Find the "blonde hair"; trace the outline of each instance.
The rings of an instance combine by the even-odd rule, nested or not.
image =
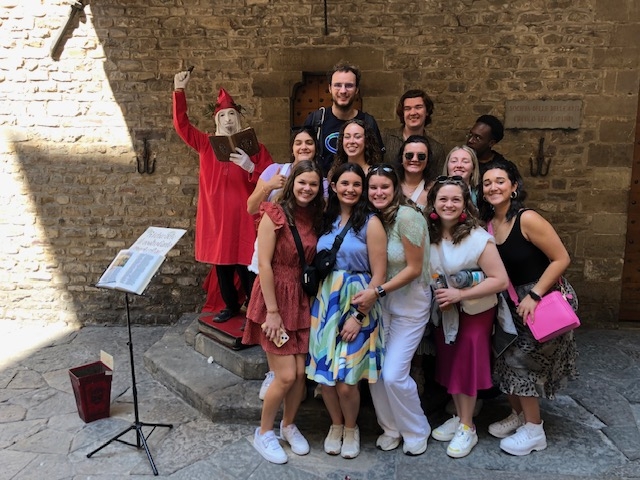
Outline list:
[[[480,178],[479,163],[475,151],[466,145],[456,146],[451,149],[447,155],[444,165],[443,169],[442,174],[449,177],[448,169],[448,165],[450,158],[454,151],[461,150],[465,151],[470,155],[473,167],[473,171],[469,180],[469,186],[474,189],[477,188],[480,182]]]

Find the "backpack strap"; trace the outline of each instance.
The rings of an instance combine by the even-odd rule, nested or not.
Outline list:
[[[324,122],[326,110],[325,107],[321,107],[312,113],[312,119],[311,123],[312,127],[316,130],[316,134],[317,144],[319,147],[320,151],[317,155],[322,158],[323,152],[323,146],[321,141],[322,135],[322,126]]]

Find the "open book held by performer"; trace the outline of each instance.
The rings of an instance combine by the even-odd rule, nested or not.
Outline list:
[[[259,144],[256,136],[255,131],[251,126],[230,135],[210,135],[209,139],[217,159],[224,162],[230,162],[230,153],[236,153],[236,148],[242,149],[247,155],[252,156],[258,154],[260,150]]]

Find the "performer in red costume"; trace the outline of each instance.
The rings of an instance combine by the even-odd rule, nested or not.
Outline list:
[[[250,295],[255,275],[246,268],[251,262],[256,233],[255,218],[247,213],[246,204],[261,174],[267,166],[273,163],[271,155],[261,143],[259,153],[251,157],[238,147],[230,156],[230,162],[218,161],[211,146],[208,134],[197,129],[190,122],[188,117],[185,90],[190,78],[190,71],[181,71],[174,76],[173,109],[173,121],[175,130],[184,142],[199,153],[199,192],[196,219],[195,260],[213,265],[204,285],[207,290],[207,301],[202,311],[208,311],[216,305],[220,305],[217,295],[218,286],[225,307],[215,315],[214,321],[220,323],[225,322],[237,314],[241,307],[239,294],[234,281],[236,272],[246,296]],[[225,90],[221,87],[214,110],[216,135],[229,135],[241,130],[240,108]],[[217,282],[213,277],[214,270]]]

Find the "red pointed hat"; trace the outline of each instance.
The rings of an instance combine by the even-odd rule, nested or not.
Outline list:
[[[230,95],[224,88],[220,88],[216,103],[214,110],[214,115],[216,115],[220,110],[225,109],[232,108],[240,112],[240,106],[235,103],[233,99]]]

